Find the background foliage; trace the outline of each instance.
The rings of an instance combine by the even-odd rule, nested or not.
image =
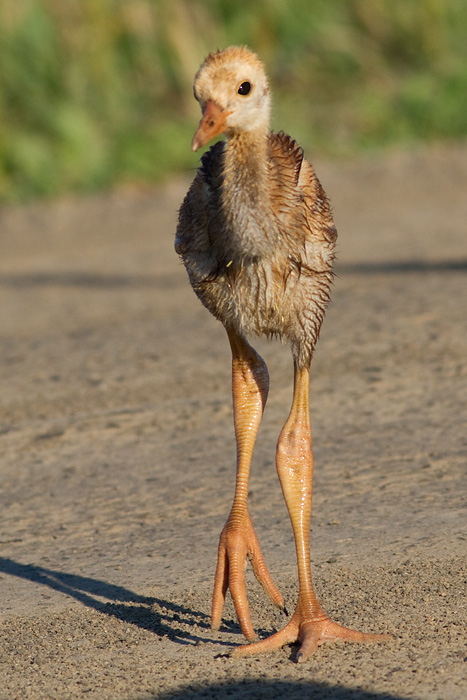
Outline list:
[[[348,154],[358,150],[424,140],[464,138],[467,132],[467,3],[463,0],[225,0],[2,0],[0,7],[0,200],[7,201],[108,187],[118,182],[152,181],[195,166],[199,156],[191,154],[189,144],[200,113],[190,90],[194,73],[208,51],[234,43],[249,44],[266,63],[274,94],[274,124],[297,137],[309,153]]]

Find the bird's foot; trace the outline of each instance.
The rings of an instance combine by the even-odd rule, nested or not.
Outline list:
[[[313,654],[317,647],[325,642],[337,640],[360,642],[378,642],[387,641],[392,638],[391,635],[383,634],[365,633],[342,626],[328,618],[323,611],[321,616],[311,619],[303,614],[298,604],[293,616],[286,626],[282,629],[264,640],[237,647],[231,652],[231,656],[238,657],[252,656],[277,650],[288,644],[300,643],[300,647],[296,656],[297,663],[303,663]]]
[[[282,595],[275,585],[263,558],[257,537],[247,511],[241,518],[230,516],[220,536],[213,597],[211,626],[214,631],[220,628],[222,611],[227,589],[230,589],[238,620],[244,635],[248,641],[252,641],[256,636],[251,621],[248,607],[245,584],[245,577],[246,559],[250,561],[256,578],[260,582],[271,601],[280,609],[284,610],[284,600]]]

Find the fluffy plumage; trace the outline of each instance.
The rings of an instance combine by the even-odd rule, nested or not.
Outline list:
[[[227,141],[217,143],[203,156],[201,167],[180,209],[175,248],[186,266],[192,286],[202,303],[227,327],[231,327],[242,334],[276,335],[290,342],[295,356],[302,365],[309,360],[320,329],[330,290],[335,243],[337,235],[327,197],[312,167],[304,158],[302,149],[287,135],[269,131],[269,89],[260,63],[246,50],[235,47],[209,55],[195,79],[195,94],[202,103],[209,96],[227,112],[236,108],[239,113],[226,119]],[[237,88],[247,77],[253,86],[252,93],[246,97],[237,95]],[[250,128],[253,113],[255,127],[245,130],[242,126],[245,120]],[[233,62],[227,71],[222,68],[231,57]],[[260,84],[255,85],[249,67]],[[256,116],[263,108],[261,120]]]

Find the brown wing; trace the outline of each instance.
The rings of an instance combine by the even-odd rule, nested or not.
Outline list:
[[[303,151],[292,138],[282,132],[276,133],[271,132],[269,139],[269,155],[274,208],[282,218],[282,227],[288,238],[288,244],[291,254],[290,260],[300,269],[312,273],[331,271],[337,234],[333,221],[330,203],[311,165],[304,157]]]

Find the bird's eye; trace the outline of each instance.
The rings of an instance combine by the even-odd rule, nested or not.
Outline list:
[[[240,84],[240,85],[237,92],[241,95],[245,96],[249,94],[251,90],[251,86],[250,82],[246,81],[245,81]]]

